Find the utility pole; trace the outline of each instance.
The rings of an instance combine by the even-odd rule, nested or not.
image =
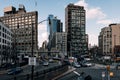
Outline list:
[[[32,46],[31,55],[33,58],[33,22],[32,25]],[[31,80],[33,80],[34,70],[34,65],[32,65],[31,73],[32,71],[31,76]]]
[[[110,65],[108,65],[106,66],[107,72],[107,80],[110,80],[110,74],[109,76],[110,72]]]
[[[34,24],[36,23],[32,23],[32,25],[31,30],[32,28],[31,32],[32,30],[31,35],[32,33],[31,38],[32,42],[31,45],[32,43],[31,47],[32,45],[31,52],[31,58],[33,61],[34,57],[33,52],[34,42],[33,38],[34,34],[33,36],[34,32]],[[31,80],[34,80],[34,75],[33,77],[34,73],[34,65],[32,63],[31,74]],[[46,19],[40,22],[37,23],[39,24],[45,21],[48,21],[48,19]]]
[[[116,35],[114,35],[114,45],[113,50],[114,54],[113,52],[114,56],[114,57],[116,60],[116,52],[115,54],[116,50],[115,52],[116,40]],[[114,60],[114,61],[115,61],[115,60]]]

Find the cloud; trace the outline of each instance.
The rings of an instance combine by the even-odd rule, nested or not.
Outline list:
[[[97,6],[96,8],[96,6],[92,6],[88,4],[85,0],[77,0],[79,1],[74,4],[80,6],[84,6],[84,7],[86,11],[86,19],[89,21],[96,21],[94,23],[98,25],[96,26],[92,26],[95,27],[102,25],[103,27],[112,23],[120,22],[120,20],[118,18],[114,19],[116,18],[112,19],[108,19],[108,18],[107,14],[104,13],[101,8]],[[93,44],[92,45],[96,44],[94,45],[98,45],[98,37],[97,33],[92,34],[94,33],[89,33],[89,43]]]
[[[111,23],[113,20],[107,19],[107,15],[104,13],[100,7],[92,6],[85,2],[85,0],[80,0],[74,4],[80,6],[84,6],[84,7],[86,11],[86,18],[88,21],[92,21],[90,20],[95,21],[95,24],[96,22],[98,26],[98,24],[102,24],[106,25],[107,23],[107,25]],[[89,33],[89,43],[91,43],[91,45],[98,45],[98,36],[95,32],[95,34],[91,33]]]
[[[97,21],[97,24],[102,24],[107,25],[112,23],[113,21],[109,19],[105,19],[107,20],[101,20]]]
[[[114,23],[119,23],[120,22],[118,18],[113,18],[115,19],[106,19],[98,20],[97,23],[98,24],[108,25]]]
[[[94,33],[89,33],[89,43],[93,46],[94,45],[98,45],[98,35],[92,34]],[[93,42],[94,42],[94,43],[93,44]]]
[[[38,27],[38,46],[41,47],[43,42],[46,40],[48,40],[47,25],[43,24],[39,24]]]
[[[101,8],[99,7],[92,7],[88,5],[89,4],[84,1],[86,0],[80,0],[76,3],[74,4],[80,6],[84,6],[84,7],[86,11],[86,18],[89,19],[102,19],[106,17],[106,14],[102,12]]]
[[[102,19],[106,17],[106,16],[101,10],[98,6],[97,8],[94,8],[88,9],[86,15],[87,15],[87,19]]]
[[[87,9],[88,8],[88,4],[84,1],[86,0],[80,0],[76,3],[75,4],[75,5],[82,6],[86,7],[84,8]]]

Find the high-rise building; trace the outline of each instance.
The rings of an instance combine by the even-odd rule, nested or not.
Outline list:
[[[17,11],[15,7],[11,6],[4,8],[4,16],[0,17],[0,20],[4,22],[3,23],[7,25],[9,28],[10,29],[12,30],[15,41],[14,42],[16,50],[16,54],[17,53],[29,54],[30,55],[32,47],[31,48],[32,42],[32,30],[33,32],[33,52],[35,53],[38,49],[38,39],[37,34],[38,36],[38,30],[37,26],[38,22],[38,12],[36,11],[30,12],[26,12],[24,5],[19,5],[19,9]],[[33,31],[32,29],[33,26]]]
[[[79,6],[72,4],[70,4],[66,7],[65,12],[65,29],[67,33],[67,50],[69,55],[72,56],[82,55],[88,53],[88,42],[85,42],[88,40],[85,38],[89,38],[86,36],[86,28],[85,30],[86,26],[85,28],[86,23],[85,20],[86,22],[85,15],[85,10],[83,6]]]
[[[106,55],[111,56],[119,54],[120,56],[120,53],[116,53],[115,48],[119,48],[117,47],[120,46],[120,24],[111,24],[107,27],[102,28],[99,36],[99,48],[102,55]]]
[[[50,50],[52,48],[52,44],[53,38],[54,33],[59,32],[63,32],[63,26],[62,22],[58,19],[56,19],[58,18],[53,16],[55,15],[49,15],[48,18],[49,22],[48,23],[48,30],[49,38],[48,49]]]
[[[111,35],[112,35],[111,31],[111,27],[104,27],[103,29],[102,27],[99,37],[99,42],[98,40],[99,44],[99,49],[101,54],[104,55],[111,55],[112,53],[112,49],[111,47],[112,43],[111,45],[112,41],[111,43],[112,39],[111,41],[112,37]]]
[[[62,57],[67,56],[67,33],[65,32],[57,32],[55,34],[54,32],[52,43],[52,47],[55,48],[56,48],[56,50],[57,50],[61,53],[58,55],[64,56]]]
[[[3,59],[5,61],[9,60],[10,61],[12,59],[14,55],[12,53],[12,42],[13,40],[12,35],[13,35],[11,30],[5,25],[0,21],[0,61],[1,63]]]

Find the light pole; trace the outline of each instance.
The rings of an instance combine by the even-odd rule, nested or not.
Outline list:
[[[109,76],[110,72],[110,65],[108,65],[106,66],[107,70],[107,80],[110,80],[110,74]]]
[[[32,23],[31,30],[32,28],[31,32],[32,30],[31,35],[32,33],[32,39],[31,37],[32,42],[31,45],[32,43],[31,47],[32,45],[31,51],[31,55],[32,59],[34,59],[33,50],[34,44],[33,35],[34,37],[33,33],[34,29],[33,31],[34,27],[33,27],[35,23]],[[34,76],[33,78],[34,72],[34,65],[32,63],[31,74],[31,80],[34,80]],[[45,21],[48,21],[50,19],[46,19],[37,23],[40,24]]]
[[[116,60],[116,56],[115,52],[116,40],[116,35],[114,35],[114,45],[113,50],[114,54],[113,52],[114,56],[114,60],[115,58],[114,62],[115,64]]]
[[[105,72],[102,72],[102,80],[105,80]]]
[[[31,55],[33,58],[33,22],[32,25],[32,46]],[[31,73],[32,71],[31,76],[31,80],[33,80],[34,69],[34,65],[32,65]]]

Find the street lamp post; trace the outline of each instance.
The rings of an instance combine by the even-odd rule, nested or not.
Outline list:
[[[116,43],[116,35],[114,35],[114,45],[113,50],[114,54],[113,52],[114,55],[114,59],[116,59],[115,49]],[[117,60],[114,60],[114,64],[116,61]]]
[[[102,80],[105,80],[105,72],[102,72]]]
[[[32,60],[34,56],[33,54],[33,50],[34,42],[33,38],[34,34],[33,36],[34,29],[33,31],[34,27],[33,29],[34,23],[32,23],[31,30],[32,28],[31,32],[32,30],[31,34],[32,32],[32,40],[31,38],[32,42],[31,45],[32,43],[31,54]],[[34,80],[34,76],[33,78],[34,72],[34,65],[32,63],[31,74],[31,80]],[[48,19],[46,19],[38,23],[39,24],[45,21],[48,21]]]
[[[110,65],[108,65],[106,66],[107,70],[107,80],[110,80],[110,74],[109,76],[110,72]]]
[[[32,46],[31,55],[33,58],[33,22],[32,25]],[[34,65],[32,65],[31,72],[32,72],[31,75],[31,80],[33,80],[34,69]]]

